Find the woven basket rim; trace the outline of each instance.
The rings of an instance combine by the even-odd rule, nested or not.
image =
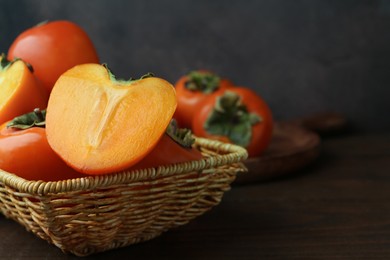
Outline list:
[[[203,158],[199,160],[161,166],[154,168],[149,168],[126,171],[104,175],[88,176],[80,178],[57,181],[30,181],[16,175],[0,169],[0,182],[21,192],[26,192],[33,195],[41,195],[74,191],[86,190],[120,184],[144,181],[148,181],[162,177],[193,171],[198,171],[233,163],[238,163],[246,159],[248,156],[246,149],[237,145],[220,142],[220,141],[197,137],[195,137],[195,145],[225,153]]]

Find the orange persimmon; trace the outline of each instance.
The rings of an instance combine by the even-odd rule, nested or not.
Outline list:
[[[7,171],[25,179],[31,180],[56,181],[83,177],[83,175],[70,167],[52,150],[47,141],[44,125],[44,114],[38,108],[35,111],[15,118],[11,121],[5,123],[0,126],[0,166],[1,170]]]
[[[193,115],[202,107],[202,103],[211,96],[224,91],[228,88],[233,87],[233,83],[226,78],[222,78],[212,72],[205,70],[195,70],[183,76],[175,83],[175,87],[177,94],[178,104],[175,112],[174,117],[177,120],[180,127],[191,128]]]
[[[0,101],[0,123],[3,123],[14,118],[15,117],[31,111],[35,108],[46,108],[48,97],[48,93],[39,83],[26,63],[19,58],[9,62],[3,54],[0,59],[0,82],[1,86]]]
[[[226,91],[221,95],[214,95],[203,103],[203,107],[194,114],[192,129],[196,136],[219,140],[230,143],[242,146],[248,150],[249,157],[253,157],[260,156],[268,146],[271,140],[273,128],[273,121],[272,112],[265,100],[254,91],[246,87],[237,86]]]
[[[54,84],[61,74],[76,65],[87,63],[99,63],[99,58],[93,43],[85,31],[78,24],[65,20],[43,22],[31,28],[27,29],[18,35],[9,48],[8,55],[9,59],[20,58],[33,65],[36,76],[45,88],[50,92]]]
[[[195,140],[192,135],[192,132],[188,129],[178,129],[176,121],[172,120],[165,134],[161,138],[158,143],[153,150],[149,153],[139,162],[130,169],[142,169],[168,165],[182,163],[186,162],[199,160],[203,157],[201,153],[197,148],[193,147]]]
[[[46,129],[48,141],[53,150],[69,165],[78,171],[88,174],[104,174],[124,170],[135,164],[148,154],[155,146],[165,131],[174,113],[177,104],[175,90],[171,84],[160,78],[149,76],[136,80],[131,79],[127,81],[115,79],[115,77],[105,66],[97,64],[82,64],[74,67],[60,76],[51,93],[48,104],[46,119]]]

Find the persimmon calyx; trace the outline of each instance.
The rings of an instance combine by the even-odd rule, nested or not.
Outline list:
[[[178,128],[177,121],[173,119],[172,119],[169,124],[165,133],[177,143],[183,147],[186,148],[191,148],[195,141],[195,139],[193,138],[191,130],[186,128]]]
[[[6,55],[3,52],[0,57],[1,61],[0,62],[0,70],[3,71],[7,70],[12,64],[18,61],[20,61],[24,62],[27,67],[30,71],[32,74],[34,71],[32,65],[26,62],[19,58],[16,58],[11,61],[7,59]]]
[[[5,54],[3,52],[1,55],[0,68],[1,70],[5,70],[8,66],[9,67],[11,62],[7,59]]]
[[[17,128],[22,130],[34,127],[45,127],[45,124],[46,110],[40,110],[39,108],[35,108],[33,112],[30,112],[17,117],[16,117],[7,124],[7,127]]]
[[[13,63],[21,59],[17,58],[11,61],[7,59],[6,55],[3,53],[2,52],[0,59],[1,57],[0,66],[0,70],[4,71],[8,69]]]
[[[109,75],[110,80],[113,82],[115,82],[121,84],[127,84],[143,79],[151,77],[154,77],[154,74],[150,72],[147,73],[142,76],[138,79],[130,78],[128,80],[122,79],[117,79],[115,75],[112,71],[105,62],[104,64],[103,62],[102,67],[103,65],[106,69]]]
[[[255,113],[249,113],[246,106],[242,104],[240,96],[234,92],[230,91],[226,91],[223,95],[218,97],[213,108],[203,126],[206,132],[212,135],[219,136],[225,136],[232,142],[243,147],[247,147],[250,143],[252,136],[252,127],[262,121],[261,116]]]
[[[192,71],[187,76],[188,80],[185,82],[185,86],[188,90],[193,91],[199,91],[206,94],[210,94],[217,90],[219,88],[220,82],[220,78],[216,75],[212,73],[208,72]]]

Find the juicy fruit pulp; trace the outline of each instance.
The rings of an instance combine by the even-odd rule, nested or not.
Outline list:
[[[172,85],[163,79],[151,77],[138,80],[124,81],[117,81],[104,66],[96,64],[83,64],[75,67],[63,74],[56,83],[52,91],[47,109],[46,126],[49,144],[71,167],[88,174],[101,174],[123,170],[133,165],[143,158],[157,143],[165,131],[176,108],[176,98],[175,91]]]
[[[48,97],[48,93],[38,82],[25,63],[21,60],[16,60],[12,62],[5,61],[5,57],[1,57],[0,82],[1,86],[0,99],[0,123],[3,123],[15,117],[33,110],[33,109],[38,107],[42,109],[46,108]]]

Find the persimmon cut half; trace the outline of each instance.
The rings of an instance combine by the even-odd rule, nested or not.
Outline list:
[[[155,146],[165,131],[176,109],[176,94],[173,86],[165,80],[157,77],[144,77],[140,79],[127,81],[117,80],[105,66],[97,64],[82,64],[74,67],[60,76],[51,93],[47,109],[46,122],[46,130],[48,141],[53,150],[69,165],[78,171],[88,174],[102,174],[120,171],[130,167],[135,164],[148,154]]]
[[[19,59],[16,59],[12,61],[8,61],[3,54],[0,59],[0,84],[1,88],[0,95],[0,123],[3,123],[14,118],[15,117],[31,111],[35,108],[39,108],[43,109],[46,108],[49,94],[40,84],[35,77],[30,69],[25,62]]]

